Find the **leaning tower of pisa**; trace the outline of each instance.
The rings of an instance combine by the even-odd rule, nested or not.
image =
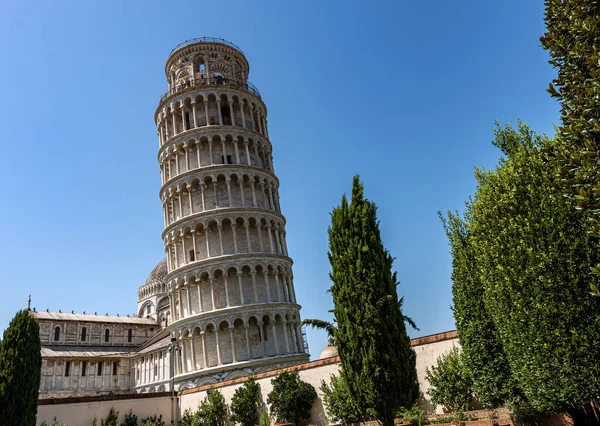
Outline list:
[[[285,221],[280,209],[277,177],[274,171],[271,142],[268,134],[267,109],[258,89],[248,81],[249,63],[239,47],[222,39],[202,38],[187,41],[177,46],[169,55],[165,67],[168,88],[162,96],[155,114],[159,143],[158,157],[162,184],[160,193],[164,214],[164,230],[162,234],[167,258],[165,282],[170,308],[165,321],[177,341],[179,355],[175,357],[175,376],[178,383],[190,382],[197,385],[217,378],[222,380],[306,361],[308,357],[299,326],[300,308],[296,301],[291,260],[287,252]]]

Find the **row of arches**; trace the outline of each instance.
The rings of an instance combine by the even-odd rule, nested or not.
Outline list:
[[[296,303],[295,293],[291,269],[283,264],[275,265],[253,264],[244,263],[225,267],[219,267],[212,269],[203,269],[172,281],[169,285],[171,290],[169,296],[170,310],[173,320],[180,320],[207,312],[234,307],[264,303]]]
[[[257,208],[281,213],[277,181],[269,175],[265,176],[259,172],[249,173],[234,170],[229,172],[215,174],[207,173],[189,178],[185,181],[164,189],[161,195],[163,203],[163,216],[165,228],[186,217],[202,212],[224,208]]]
[[[173,100],[161,110],[156,119],[157,123],[157,130],[159,137],[160,147],[167,143],[173,138],[186,131],[202,127],[219,126],[236,126],[255,131],[268,138],[266,115],[262,104],[236,94],[217,91],[218,85],[215,85],[215,89],[208,93],[198,93],[192,96],[187,95]]]
[[[273,172],[272,154],[270,144],[264,141],[246,137],[242,135],[207,135],[178,142],[170,146],[159,154],[161,181],[163,185],[170,180],[189,171],[217,165],[242,165],[260,168]]]
[[[169,272],[192,263],[218,257],[242,254],[269,253],[288,256],[285,229],[281,220],[270,215],[257,215],[248,217],[233,215],[224,215],[214,218],[199,220],[183,225],[176,230],[172,230],[164,234],[165,251],[167,256],[168,268]]]
[[[266,358],[304,353],[304,345],[296,311],[283,312],[259,313],[229,318],[218,319],[200,324],[194,324],[176,332],[177,344],[170,353],[175,357],[175,376],[229,364]],[[136,370],[136,385],[138,386],[167,379],[167,351],[162,350],[136,359],[134,362]]]

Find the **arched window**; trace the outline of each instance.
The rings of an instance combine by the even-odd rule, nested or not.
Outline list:
[[[59,341],[60,339],[60,326],[56,326],[54,332],[54,341]]]
[[[86,341],[87,335],[87,331],[86,327],[82,327],[81,334],[81,341],[84,342]]]
[[[109,341],[110,333],[108,328],[107,330],[106,328],[105,333],[104,340],[107,344]]]

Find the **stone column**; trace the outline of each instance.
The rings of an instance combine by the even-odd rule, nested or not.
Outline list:
[[[242,120],[242,127],[246,128],[246,123],[244,110],[244,106],[243,101],[240,105],[241,116]]]
[[[207,227],[204,232],[205,237],[207,254],[207,258],[210,258],[211,256],[210,249],[209,234],[211,233],[209,229]]]
[[[172,124],[173,130],[173,136],[176,136],[177,134],[177,130],[175,114],[173,107],[171,110],[172,117],[172,121],[173,125]]]
[[[204,102],[205,114],[207,126],[209,126],[211,125],[210,122],[208,110],[208,100],[205,100]]]
[[[304,347],[302,338],[300,328],[298,324],[296,324],[295,327],[296,335],[298,343],[298,348],[300,353],[304,353]]]
[[[203,312],[204,311],[202,303],[201,285],[202,281],[198,279],[196,280],[197,284],[197,289],[199,304],[199,313]]]
[[[203,183],[200,184],[201,192],[202,210],[203,211],[207,210],[206,209],[205,196],[205,189],[206,185]]]
[[[243,175],[238,181],[240,189],[241,199],[241,206],[244,207],[245,207],[245,193]]]
[[[287,327],[288,324],[286,320],[284,319],[282,319],[283,328],[284,332],[285,346],[286,350],[286,354],[289,354],[290,352],[290,345]]]
[[[264,324],[261,320],[259,323],[258,321],[258,327],[262,330],[260,330],[262,333],[261,345],[263,354],[263,358],[267,357],[267,354],[265,341],[266,333]]]
[[[231,223],[232,232],[233,236],[234,250],[234,254],[238,254],[237,234],[236,230],[237,224],[235,223]]]
[[[228,101],[230,112],[232,125],[236,125],[235,120],[233,104],[233,101]]]
[[[196,113],[196,104],[195,100],[191,100],[193,101],[191,102],[193,115],[194,128],[196,128],[198,127]]]
[[[252,165],[251,159],[249,151],[249,142],[248,140],[244,140],[244,144],[247,158],[247,165],[250,166]]]
[[[227,273],[224,273],[223,276],[224,283],[225,289],[226,303],[226,307],[229,307],[230,305],[230,300],[228,286],[228,277]]]
[[[194,343],[193,334],[192,334],[189,339],[190,341],[190,348],[192,363],[192,371],[196,369],[196,359]]]
[[[259,240],[260,252],[264,252],[263,237],[262,233],[263,227],[260,223],[257,227],[258,234]]]
[[[193,207],[192,186],[188,185],[188,199],[190,210],[190,215],[194,214]]]
[[[187,282],[186,283],[186,295],[188,312],[188,316],[192,316],[191,301],[189,289],[189,286]]]
[[[214,198],[215,204],[215,208],[218,209],[219,207],[218,197],[217,192],[217,185],[216,181],[211,182],[213,183]]]
[[[269,303],[271,303],[270,282],[269,284],[269,273],[268,271],[264,271],[263,273],[266,287],[267,301]]]
[[[238,278],[238,282],[240,293],[240,304],[242,305],[245,303],[244,300],[243,281],[242,280],[243,273],[242,272],[238,272],[237,274]]]
[[[223,256],[224,254],[224,248],[222,234],[222,225],[219,224],[217,227],[218,229],[219,238],[220,248],[220,255]]]
[[[201,154],[200,156],[201,147],[200,142],[197,142],[195,146],[196,146],[197,164],[199,169],[200,168],[202,167],[201,162]]]
[[[247,219],[246,222],[244,224],[246,230],[247,246],[248,253],[252,253],[251,239],[250,234],[250,229],[249,224]]]
[[[208,359],[206,349],[205,335],[205,331],[201,331],[200,334],[201,334],[202,344],[203,358],[204,364],[204,368],[207,368],[208,366]]]
[[[217,357],[217,365],[222,365],[220,349],[220,345],[219,338],[220,331],[219,329],[215,329],[215,334]]]
[[[180,108],[181,116],[182,127],[182,131],[184,131],[188,130],[186,125],[185,118],[185,109],[182,105]]]
[[[226,143],[225,139],[221,138],[221,145],[223,156],[223,164],[227,164],[227,152],[225,143]]]
[[[233,207],[232,199],[231,184],[230,186],[231,179],[228,177],[227,176],[226,183],[228,193],[228,197],[229,207]]]
[[[252,354],[249,336],[249,326],[247,325],[244,326],[245,332],[246,343],[247,349],[248,359],[253,359]]]
[[[253,203],[253,207],[255,207],[256,209],[257,205],[256,192],[255,190],[254,181],[250,181],[250,183],[252,191]]]
[[[238,147],[238,140],[236,139],[233,140],[235,153],[236,159],[236,164],[240,164],[239,150]]]
[[[269,238],[270,250],[270,252],[275,252],[274,248],[272,232],[271,231],[271,226],[269,225],[267,225],[267,230]]]
[[[233,363],[236,363],[237,362],[237,358],[235,344],[234,333],[234,326],[230,326],[229,329],[231,343],[232,351],[232,357]]]
[[[257,285],[256,276],[256,270],[250,272],[250,273],[252,277],[253,286],[254,298],[254,303],[258,303],[259,302]]]
[[[214,287],[214,278],[210,277],[209,280],[210,285],[211,297],[212,309],[210,310],[215,310],[216,308],[215,300]]]
[[[219,125],[222,126],[223,126],[223,122],[221,110],[221,103],[220,99],[218,99],[216,100],[218,113],[219,121]]]
[[[275,321],[271,323],[271,324],[273,331],[274,340],[275,350],[277,355],[280,355],[280,351],[278,335],[277,330],[277,322]]]
[[[190,170],[189,153],[189,149],[186,142],[183,146],[185,158],[186,168],[186,172]]]
[[[208,142],[209,146],[209,150],[210,160],[209,165],[213,165],[214,163],[213,155],[212,144],[212,139],[209,139]]]

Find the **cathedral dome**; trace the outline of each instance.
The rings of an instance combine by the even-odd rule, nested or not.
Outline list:
[[[168,272],[167,267],[167,262],[166,258],[158,263],[153,269],[146,280],[145,284],[149,284],[154,281],[158,281],[163,282],[164,279]]]

